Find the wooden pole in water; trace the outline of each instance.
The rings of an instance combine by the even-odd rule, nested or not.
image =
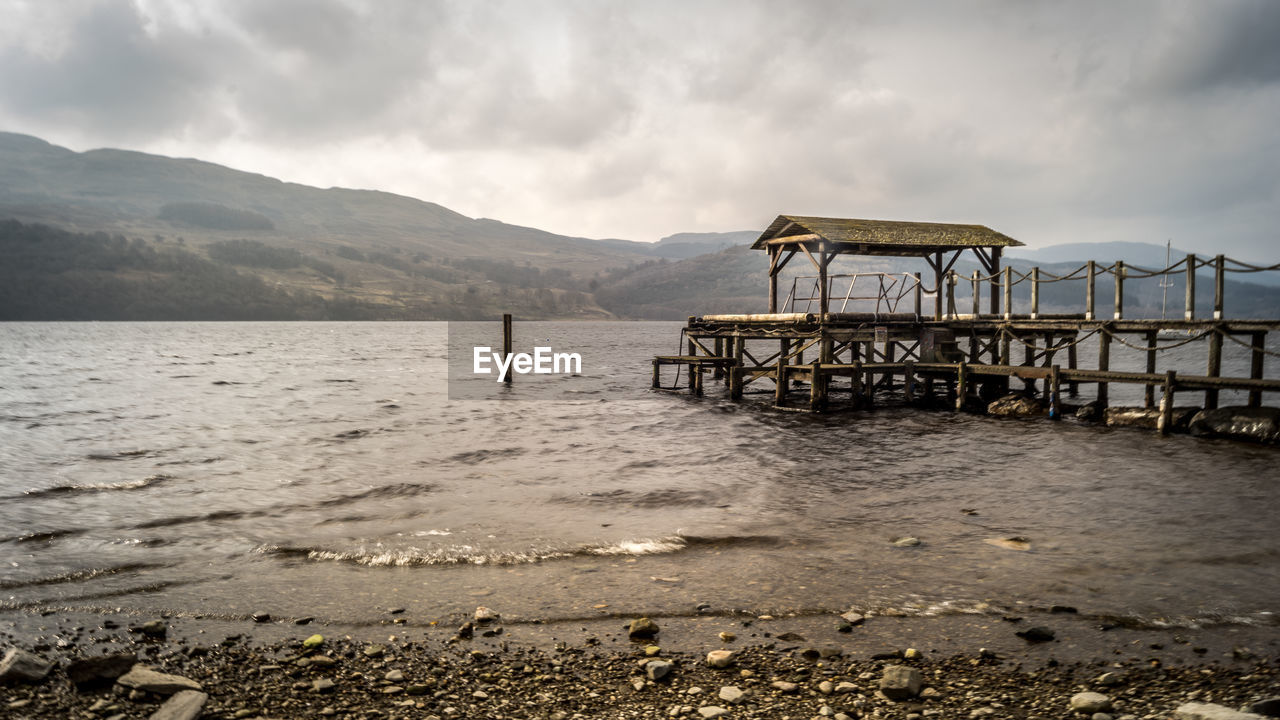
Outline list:
[[[1049,395],[1049,416],[1051,420],[1061,420],[1060,370],[1057,364],[1051,366],[1048,391]]]
[[[513,319],[512,314],[507,313],[502,315],[503,331],[503,356],[504,362],[509,362],[513,351]],[[514,372],[508,371],[504,380],[505,384],[510,385],[514,376]],[[656,376],[656,365],[655,367],[655,378]]]
[[[716,337],[714,341],[714,353],[716,357],[724,357],[724,338]],[[714,366],[713,373],[713,380],[721,379],[724,375],[724,370],[722,365],[718,364]]]
[[[911,402],[915,400],[917,383],[915,371],[915,365],[914,361],[908,360],[904,364],[904,391],[907,402]]]
[[[1169,434],[1172,429],[1172,417],[1176,379],[1176,372],[1171,370],[1166,373],[1160,409],[1160,415],[1157,421],[1157,430],[1163,435]]]
[[[1109,355],[1111,340],[1111,336],[1109,332],[1109,328],[1104,324],[1099,335],[1099,348],[1098,367],[1099,371],[1105,372],[1109,371]],[[1105,409],[1108,405],[1108,382],[1098,382],[1097,393],[1097,402],[1099,407]]]
[[[660,366],[659,361],[655,359],[652,366],[652,383],[651,387],[654,389],[660,389]]]
[[[1148,349],[1146,352],[1146,372],[1153,375],[1156,371],[1157,352],[1156,345],[1158,337],[1157,331],[1150,330],[1145,333],[1145,337]],[[1154,403],[1154,387],[1149,384],[1145,386],[1144,399],[1144,407],[1149,408],[1153,407]]]
[[[1223,337],[1224,332],[1219,326],[1215,325],[1209,338],[1207,373],[1209,377],[1216,378],[1220,376],[1221,368]],[[1205,409],[1214,409],[1218,407],[1219,393],[1218,389],[1205,389]]]
[[[967,372],[966,363],[962,361],[957,366],[957,374],[956,393],[955,408],[957,412],[963,410],[964,402],[967,392]]]
[[[787,385],[786,368],[788,361],[788,355],[790,351],[790,339],[782,339],[780,342],[780,352],[777,361],[775,373],[775,405],[781,407],[785,406],[786,402]]]
[[[1078,365],[1077,346],[1075,339],[1073,339],[1072,343],[1068,348],[1068,368],[1071,370],[1076,370]],[[1078,396],[1079,383],[1075,380],[1068,381],[1068,392],[1071,397]]]
[[[826,400],[826,389],[825,384],[821,370],[821,366],[818,361],[814,361],[811,365],[810,408],[810,412],[819,412],[825,408]]]
[[[1251,334],[1251,370],[1250,377],[1254,379],[1261,379],[1263,375],[1265,353],[1266,331],[1258,331]],[[1261,406],[1262,392],[1255,390],[1249,393],[1247,406],[1256,408]]]

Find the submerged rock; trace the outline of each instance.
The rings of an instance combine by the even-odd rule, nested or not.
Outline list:
[[[1160,408],[1130,407],[1107,407],[1104,413],[1105,424],[1109,427],[1134,427],[1154,430],[1158,428],[1158,423],[1161,413]],[[1169,431],[1180,432],[1185,431],[1199,409],[1191,407],[1175,407],[1172,412],[1172,424]]]
[[[1029,417],[1042,415],[1046,413],[1046,409],[1037,398],[1019,394],[1010,394],[991,402],[987,407],[987,414],[995,416],[1022,417]]]
[[[1203,410],[1195,414],[1190,423],[1191,434],[1204,437],[1218,437],[1270,444],[1280,444],[1280,408],[1263,407],[1255,408],[1234,406],[1207,410]]]
[[[1055,634],[1051,629],[1041,626],[1034,626],[1022,631],[1015,632],[1015,635],[1030,643],[1035,643],[1048,642],[1055,639]]]
[[[659,626],[649,618],[645,617],[633,620],[630,624],[628,632],[631,639],[647,639],[652,638],[659,633]]]

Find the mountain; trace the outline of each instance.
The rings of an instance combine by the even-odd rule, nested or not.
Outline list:
[[[192,159],[177,159],[111,148],[77,153],[29,136],[0,132],[0,218],[85,234],[104,233],[154,248],[175,244],[198,257],[229,265],[282,289],[336,301],[371,305],[385,318],[480,318],[516,308],[524,317],[608,317],[591,298],[591,282],[599,275],[650,259],[650,244],[569,237],[492,220],[470,218],[434,203],[378,191],[313,188]],[[294,259],[264,262],[262,248]]]

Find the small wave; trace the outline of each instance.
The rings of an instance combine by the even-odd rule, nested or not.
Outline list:
[[[153,451],[145,449],[139,449],[137,450],[121,451],[113,453],[91,453],[87,455],[87,459],[114,461],[131,459],[150,455]]]
[[[26,580],[0,580],[0,590],[7,590],[21,588],[80,582],[106,576],[142,571],[162,567],[164,565],[149,563],[131,563],[122,565],[103,568],[96,568],[76,571]]]
[[[606,556],[638,556],[676,553],[692,547],[722,547],[734,545],[775,543],[777,538],[762,536],[705,537],[676,535],[666,537],[630,539],[608,544],[582,546],[570,548],[534,548],[519,550],[486,550],[467,545],[459,545],[437,548],[404,547],[394,548],[376,544],[346,550],[301,546],[261,546],[254,551],[264,554],[304,558],[313,561],[334,561],[376,567],[471,565],[521,565],[577,557]]]
[[[428,483],[397,483],[389,485],[381,486],[354,493],[341,495],[314,503],[310,507],[319,508],[330,507],[367,499],[409,497],[424,494],[435,489],[435,485]]]
[[[12,496],[34,498],[81,493],[92,493],[122,490],[135,490],[155,486],[172,479],[171,475],[157,474],[138,480],[115,483],[97,483],[62,485],[44,489],[28,490],[20,496]]]
[[[469,464],[520,456],[526,452],[524,448],[511,447],[496,449],[485,449],[458,453],[449,457],[447,461]]]
[[[700,490],[673,488],[663,488],[644,492],[640,492],[624,489],[585,493],[575,496],[559,496],[553,501],[561,503],[615,504],[624,504],[639,508],[683,507],[714,507],[720,504],[722,499],[707,490]]]
[[[36,542],[50,542],[62,538],[81,534],[85,531],[81,529],[56,529],[47,531],[39,531],[4,537],[0,537],[0,543],[7,542],[21,543]]]

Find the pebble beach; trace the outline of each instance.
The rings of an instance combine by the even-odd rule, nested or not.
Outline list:
[[[1109,628],[1066,611],[1025,618],[747,617],[730,613],[663,618],[600,617],[548,624],[532,619],[504,619],[499,611],[480,607],[473,617],[423,622],[391,607],[383,623],[361,627],[330,627],[309,618],[274,618],[265,612],[245,619],[53,613],[5,617],[0,717],[169,720],[328,717],[372,720],[473,718],[563,720],[590,718],[904,718],[1088,718],[1092,720],[1179,718],[1247,719],[1280,712],[1276,633],[1270,627],[1240,632]]]

